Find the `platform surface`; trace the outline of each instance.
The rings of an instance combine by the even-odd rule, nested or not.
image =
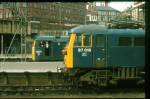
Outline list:
[[[57,62],[0,62],[0,72],[49,72],[47,71],[53,72],[57,72],[57,68],[62,68],[64,67],[64,63],[61,61]]]

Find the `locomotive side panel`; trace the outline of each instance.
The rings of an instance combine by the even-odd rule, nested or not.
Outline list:
[[[51,49],[53,49],[53,53],[52,51],[53,54],[51,58],[51,59],[56,60],[60,60],[60,62],[63,58],[62,52],[61,52],[65,46],[66,42],[53,42],[53,45]]]
[[[105,68],[106,66],[106,35],[102,34],[98,34],[94,36],[93,34],[93,41],[94,39],[93,44],[93,58],[92,56],[93,60],[93,66],[97,68]]]
[[[138,30],[134,29],[130,30],[124,29],[117,29],[119,30],[115,29],[117,30],[111,30],[110,36],[109,34],[108,37],[108,62],[109,66],[118,67],[130,67],[145,66],[144,59],[145,61],[145,53],[144,49],[145,51],[144,42],[144,35],[143,31]],[[136,41],[137,43],[136,45],[135,41],[135,37],[136,38],[138,37],[143,38],[141,41],[141,39]]]
[[[73,49],[74,53],[73,51],[74,57],[73,59],[75,60],[73,60],[74,64],[73,63],[74,68],[92,68],[93,67],[92,60],[92,48],[90,47],[74,47],[74,51]]]
[[[109,49],[108,54],[109,57],[108,58],[109,66],[117,67],[118,65],[118,67],[123,66],[133,66],[133,48],[131,47],[131,42],[129,42],[130,44],[125,46],[119,46],[118,41],[118,40],[120,36],[116,35],[112,34],[114,35],[109,35],[108,38],[108,51]],[[127,38],[129,37],[124,37]]]
[[[132,58],[134,58],[133,62],[134,60],[134,66],[135,64],[138,68],[138,66],[142,67],[145,66],[145,39],[144,35],[140,35],[142,36],[135,36],[134,39],[134,43],[133,41],[134,45],[134,49],[133,47],[134,53],[134,57]]]

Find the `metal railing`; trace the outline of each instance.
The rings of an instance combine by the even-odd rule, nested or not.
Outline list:
[[[7,58],[11,59],[15,59],[16,58],[17,59],[18,58],[22,59],[20,58],[32,58],[31,54],[22,54],[24,55],[18,54],[0,54],[0,58],[3,59],[9,59]]]

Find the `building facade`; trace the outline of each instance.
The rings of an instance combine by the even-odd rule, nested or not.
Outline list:
[[[129,7],[126,9],[121,13],[121,17],[125,19],[129,19],[136,22],[142,26],[143,27],[145,27],[145,2],[134,2],[134,4],[130,7]]]
[[[109,2],[107,1],[108,2],[104,1],[106,2],[95,2],[96,6],[109,6]]]
[[[114,19],[118,16],[120,15],[120,11],[117,10],[111,7],[107,6],[97,6],[96,9],[98,12],[98,23],[101,24],[109,23],[110,21]]]
[[[6,8],[8,9],[10,6],[15,6],[19,8],[20,12],[24,15],[31,24],[31,33],[36,33],[34,32],[40,33],[44,33],[42,34],[49,33],[52,31],[56,31],[56,30],[60,31],[64,31],[69,29],[77,25],[84,24],[85,24],[86,8],[86,3],[80,3],[82,2],[74,3],[69,3],[51,2],[41,2],[37,3],[12,3],[8,5],[6,2],[5,7]]]
[[[134,4],[132,10],[132,19],[139,22],[141,24],[145,26],[145,2],[134,2]]]

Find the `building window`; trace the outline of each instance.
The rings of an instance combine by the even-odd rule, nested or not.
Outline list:
[[[131,38],[129,37],[120,37],[119,40],[119,46],[131,46],[132,42]]]
[[[104,19],[105,18],[101,17],[101,21],[104,21]]]
[[[2,13],[0,13],[0,18],[2,18]]]
[[[136,37],[134,40],[134,46],[144,46],[145,45],[145,41],[144,37]]]
[[[68,17],[65,17],[66,22],[68,19]]]
[[[87,11],[89,9],[89,5],[87,5],[86,7]]]
[[[111,12],[112,17],[114,14],[114,12]]]
[[[24,7],[27,7],[27,3],[22,3],[23,8]]]
[[[45,4],[41,3],[41,9],[44,9],[44,5]]]
[[[0,9],[4,8],[3,7],[1,3],[0,5]]]
[[[47,4],[45,3],[43,3],[43,8],[46,9],[47,9]]]
[[[34,3],[34,8],[37,8],[37,3]]]
[[[103,11],[101,11],[101,15],[104,15]]]
[[[96,20],[96,16],[94,16],[94,20]]]
[[[90,16],[86,16],[86,21],[90,21]]]
[[[110,18],[108,17],[107,16],[108,20],[106,21],[110,21]]]

